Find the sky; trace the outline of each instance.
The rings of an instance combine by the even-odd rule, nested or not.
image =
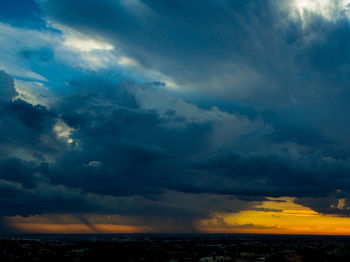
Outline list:
[[[350,41],[350,0],[184,0],[172,1],[150,0],[3,0],[0,12],[0,233],[252,233],[350,235]]]

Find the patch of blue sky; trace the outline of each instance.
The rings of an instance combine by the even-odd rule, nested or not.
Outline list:
[[[13,1],[2,1],[0,11],[0,21],[14,25],[24,27],[36,28],[40,28],[45,27],[45,22],[42,17],[42,13],[38,5],[35,0],[15,0],[17,1],[11,0]]]

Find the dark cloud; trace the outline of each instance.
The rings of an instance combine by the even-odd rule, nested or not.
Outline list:
[[[21,139],[23,131],[32,130],[36,136],[17,144],[12,140],[3,138],[3,142],[14,147],[34,148],[40,157],[33,156],[34,160],[3,157],[0,163],[1,185],[3,189],[0,197],[1,215],[6,216],[20,215],[25,216],[49,213],[73,213],[87,224],[82,213],[120,214],[134,217],[140,224],[139,216],[146,225],[158,225],[159,230],[170,232],[177,230],[183,232],[195,232],[193,222],[201,218],[209,218],[212,212],[236,212],[252,205],[253,201],[243,201],[229,196],[206,194],[205,184],[199,189],[190,189],[193,182],[191,158],[210,146],[210,135],[213,131],[215,121],[190,121],[184,117],[179,117],[176,111],[162,115],[155,110],[141,108],[135,97],[134,88],[127,85],[113,85],[95,80],[88,83],[76,81],[74,85],[82,87],[77,92],[66,96],[51,109],[39,105],[35,106],[21,100],[8,102],[3,111],[3,115],[20,123],[20,128],[10,137]],[[50,136],[56,144],[65,143],[53,130],[57,122],[63,122],[72,129],[70,136],[73,142],[65,147],[65,152],[58,148],[57,156],[51,163],[45,160],[51,152],[46,147],[36,141],[35,137]],[[199,119],[209,112],[190,107]],[[99,88],[98,92],[94,91],[95,84]],[[220,112],[213,111],[214,116]],[[137,88],[152,88],[142,86]]]
[[[102,36],[114,43],[127,55],[136,58],[144,67],[154,69],[171,76],[180,84],[188,86],[189,82],[194,85],[208,91],[215,86],[217,92],[227,95],[233,92],[247,98],[247,93],[251,94],[254,90],[266,97],[265,93],[274,96],[275,90],[270,89],[271,81],[263,75],[272,70],[290,70],[288,65],[269,58],[273,56],[289,55],[284,50],[286,46],[282,39],[274,34],[276,30],[273,26],[274,22],[269,3],[258,1],[221,1],[214,3],[210,1],[179,1],[175,4],[158,1],[136,1],[132,2],[122,1],[86,1],[83,6],[79,3],[72,4],[68,1],[43,1],[42,6],[48,16],[56,21],[73,27],[77,30]],[[110,19],[112,17],[118,17],[117,23]],[[280,82],[286,79],[273,79],[274,82]],[[254,85],[260,85],[259,89],[255,90]]]
[[[48,110],[44,106],[38,105],[34,106],[22,100],[18,99],[10,103],[5,107],[4,112],[9,117],[17,119],[27,127],[31,129],[35,130],[41,133],[47,132],[51,130],[54,124],[55,120],[56,114]]]
[[[313,210],[319,213],[324,214],[335,215],[343,217],[349,217],[350,215],[350,207],[349,202],[350,204],[348,193],[344,194],[347,196],[343,197],[339,195],[345,195],[343,194],[335,193],[330,196],[326,197],[320,197],[316,198],[304,197],[296,198],[294,202],[298,204],[310,207]]]
[[[1,104],[6,103],[12,100],[14,97],[18,95],[18,94],[15,89],[13,80],[5,71],[1,70],[0,71],[0,87],[1,85],[0,94],[0,102]]]
[[[132,81],[117,82],[96,73],[84,77],[67,80],[64,84],[67,92],[48,107],[41,105],[34,105],[18,98],[13,80],[4,71],[0,72],[0,177],[3,188],[1,199],[2,215],[25,215],[58,212],[95,212],[142,216],[151,224],[163,224],[165,228],[181,228],[185,231],[194,231],[193,221],[200,218],[210,218],[212,212],[238,212],[267,197],[296,196],[296,202],[322,213],[346,215],[350,189],[348,174],[350,169],[349,110],[349,20],[345,11],[338,8],[327,11],[327,15],[317,11],[301,13],[287,1],[160,1],[156,0],[124,1],[88,1],[48,0],[39,2],[48,19],[113,44],[118,54],[136,59],[143,68],[156,71],[173,79],[181,90],[170,91],[160,78],[150,83],[137,84]],[[34,50],[26,49],[19,53],[22,58],[37,64],[49,63],[56,58],[50,50],[42,49]],[[198,205],[198,196],[202,196],[208,206]],[[234,195],[235,207],[226,203]],[[88,224],[84,216],[77,214],[77,218]],[[47,191],[41,192],[45,184]],[[197,209],[190,201],[197,203]]]
[[[179,1],[175,4],[162,1],[103,1],[91,0],[73,4],[69,1],[49,0],[41,3],[43,9],[49,18],[83,32],[101,37],[114,44],[120,52],[136,59],[147,69],[153,69],[170,76],[182,87],[208,92],[212,95],[266,104],[270,103],[275,104],[288,103],[291,97],[306,103],[313,94],[310,88],[316,82],[324,84],[323,76],[318,74],[322,66],[327,66],[334,71],[336,67],[330,65],[337,64],[338,68],[347,61],[342,52],[346,52],[346,35],[349,30],[345,16],[338,15],[336,23],[330,23],[321,15],[312,15],[302,18],[296,14],[294,18],[290,13],[298,11],[290,10],[293,3],[274,1],[215,1]],[[305,76],[309,71],[313,76],[307,81]],[[118,17],[117,22],[112,18]]]
[[[246,103],[244,108],[236,108],[240,113],[252,115],[261,115],[265,122],[271,124],[275,131],[274,138],[279,142],[288,141],[312,147],[321,147],[333,154],[337,151],[337,157],[348,157],[350,152],[346,149],[350,142],[346,134],[350,129],[350,123],[345,112],[349,110],[348,99],[349,66],[347,36],[350,31],[347,15],[338,1],[328,6],[327,10],[309,11],[302,14],[292,2],[284,1],[221,1],[213,3],[212,1],[179,1],[175,4],[162,1],[86,1],[82,7],[80,3],[72,4],[68,1],[42,1],[41,6],[49,18],[83,32],[100,37],[114,44],[121,53],[136,59],[146,68],[157,70],[173,78],[180,88],[195,90],[195,96],[199,93],[227,99],[237,103]],[[225,106],[221,98],[214,104],[220,108]],[[118,17],[117,23],[108,17]]]
[[[338,190],[348,191],[350,185],[346,175],[349,169],[348,160],[337,160],[312,151],[298,155],[288,145],[281,147],[268,132],[266,136],[259,122],[217,110],[201,109],[180,99],[173,100],[163,95],[167,106],[161,109],[149,109],[141,106],[140,99],[161,95],[163,91],[157,87],[107,83],[95,77],[94,81],[78,80],[71,82],[80,90],[66,96],[50,109],[39,105],[35,106],[21,100],[9,101],[3,108],[3,115],[21,124],[14,138],[21,139],[23,130],[32,130],[36,135],[26,141],[28,148],[34,148],[41,157],[34,160],[23,160],[16,158],[3,158],[0,164],[0,171],[3,187],[0,204],[3,215],[27,215],[51,213],[74,213],[84,221],[83,212],[105,213],[147,217],[150,225],[162,221],[165,231],[176,228],[185,231],[194,231],[193,222],[201,218],[210,218],[213,212],[236,212],[253,206],[258,201],[263,201],[265,196],[330,197]],[[55,144],[65,144],[65,148],[51,149],[58,154],[51,163],[45,160],[50,152],[36,137],[49,136]],[[236,135],[238,144],[233,139],[229,144],[218,143],[225,135],[225,130],[239,132],[239,125],[244,127],[243,135]],[[64,140],[52,131],[58,122],[70,129],[68,136],[73,141]],[[253,141],[260,141],[256,153],[249,152]],[[268,152],[262,149],[263,144],[270,139]],[[233,204],[227,204],[231,195],[239,197],[232,199]],[[252,130],[250,136],[245,132],[247,127]],[[16,145],[11,139],[6,144]],[[199,199],[204,201],[202,206],[198,204]],[[227,125],[232,120],[234,125]],[[181,108],[176,107],[180,102]],[[217,139],[211,140],[219,134]]]
[[[106,94],[101,88],[99,94],[82,92],[67,99],[59,105],[62,112],[62,116],[75,130],[72,136],[79,145],[79,149],[64,154],[53,166],[52,182],[78,187],[88,191],[101,194],[120,195],[148,194],[160,192],[160,188],[175,176],[179,176],[187,157],[205,146],[207,136],[211,130],[210,123],[199,124],[191,123],[180,129],[173,129],[166,126],[170,121],[175,122],[179,121],[173,117],[169,119],[163,119],[155,111],[142,109],[134,105],[133,98],[130,106],[122,106],[118,103],[120,98],[125,103],[125,94],[120,96],[125,90],[116,89],[113,94],[107,87]],[[103,103],[96,103],[102,99]],[[79,104],[74,103],[79,100]]]
[[[100,82],[98,93],[82,90],[70,96],[57,105],[57,111],[61,112],[62,117],[74,130],[72,137],[77,143],[76,148],[58,158],[50,167],[49,179],[52,183],[78,188],[95,194],[119,196],[131,196],[140,195],[147,198],[161,194],[167,189],[191,193],[203,193],[237,195],[242,199],[261,200],[263,196],[298,196],[318,197],[332,194],[337,190],[348,190],[350,185],[346,175],[349,169],[348,160],[338,160],[324,154],[328,152],[318,152],[308,149],[302,154],[296,151],[297,144],[279,146],[286,139],[279,139],[277,145],[274,137],[262,137],[261,143],[269,139],[277,148],[263,151],[261,145],[257,147],[260,152],[248,152],[242,145],[244,137],[239,138],[241,144],[228,147],[224,145],[212,151],[213,142],[209,139],[215,135],[217,121],[209,120],[199,123],[178,117],[180,110],[162,115],[159,111],[141,108],[134,96],[135,90],[127,86],[115,86],[112,90],[108,84],[104,90]],[[206,109],[196,114],[209,114]],[[248,136],[250,142],[256,138]],[[234,124],[239,125],[241,120]],[[213,111],[218,115],[222,113]],[[189,106],[184,102],[183,106]]]
[[[0,155],[3,157],[11,156],[12,152],[22,149],[23,150],[27,150],[29,155],[37,154],[38,156],[43,150],[54,153],[63,145],[54,139],[54,135],[52,132],[52,128],[56,117],[55,113],[48,111],[44,106],[38,105],[34,106],[22,100],[15,98],[18,94],[15,88],[13,79],[3,71],[1,71],[0,76],[1,97],[0,106]]]
[[[9,181],[20,183],[26,188],[32,188],[36,186],[37,178],[41,173],[46,171],[44,166],[37,166],[35,163],[29,162],[14,158],[6,159],[0,162],[0,178]]]

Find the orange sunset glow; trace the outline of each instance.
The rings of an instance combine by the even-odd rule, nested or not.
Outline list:
[[[318,235],[350,235],[350,218],[321,214],[314,211],[309,208],[293,203],[294,198],[267,198],[272,201],[266,201],[256,207],[259,210],[250,210],[244,211],[234,214],[216,214],[214,219],[201,221],[199,225],[202,232],[211,233],[247,233],[270,234],[285,234]],[[283,201],[285,202],[277,202],[274,200]],[[342,201],[340,201],[340,209]]]
[[[269,198],[251,210],[247,210],[236,213],[227,214],[223,213],[216,213],[211,216],[214,218],[196,221],[196,228],[199,233],[237,233],[270,234],[289,234],[312,235],[350,235],[350,218],[331,215],[326,215],[315,212],[309,208],[294,203],[294,198],[285,197],[283,198]],[[114,233],[152,233],[159,232],[157,226],[125,225],[120,224],[94,223],[94,215],[90,214],[90,221],[89,225],[75,222],[73,223],[53,223],[42,216],[28,217],[8,217],[10,225],[17,230],[24,233],[43,233],[66,234],[88,234],[101,233],[105,234]],[[342,201],[340,201],[338,208],[342,207]],[[101,215],[98,219],[101,220]]]
[[[105,234],[120,233],[140,233],[151,232],[152,229],[148,227],[136,226],[119,225],[101,224],[97,224],[93,225],[93,228],[88,226],[84,224],[51,224],[29,223],[16,223],[11,225],[18,230],[24,233],[29,233],[52,234],[92,234],[101,233]]]

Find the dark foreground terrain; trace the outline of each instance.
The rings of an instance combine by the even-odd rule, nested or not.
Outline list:
[[[71,236],[47,235],[0,235],[0,261],[47,261],[51,262],[58,261],[149,261],[153,262],[160,261],[174,262],[187,261],[215,262],[220,261],[286,261],[290,262],[297,261],[350,261],[350,237],[302,236],[242,235],[75,235]]]

